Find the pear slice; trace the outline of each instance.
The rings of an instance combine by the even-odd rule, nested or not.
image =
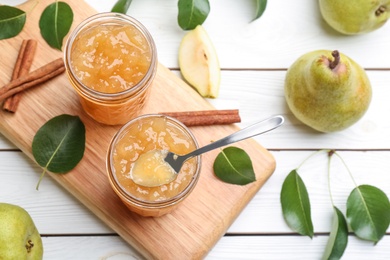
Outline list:
[[[218,57],[215,49],[205,29],[200,24],[196,28],[188,32],[182,39],[179,49],[179,64],[181,72],[186,81],[196,89],[202,97],[215,98],[219,95],[220,81],[220,67]]]

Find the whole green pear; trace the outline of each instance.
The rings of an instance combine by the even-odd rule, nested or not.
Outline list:
[[[43,255],[43,247],[40,235],[31,217],[27,211],[21,207],[16,205],[5,203],[0,203],[0,260],[31,260],[42,259]]]
[[[368,108],[371,100],[372,92],[371,86],[368,78],[363,68],[350,58],[336,51],[322,50],[317,50],[305,54],[300,57],[291,65],[286,74],[284,90],[287,103],[293,114],[301,121],[305,124],[321,132],[333,132],[342,130],[356,123],[364,114]]]
[[[320,11],[325,21],[334,29],[344,34],[361,34],[370,32],[377,29],[386,23],[390,16],[390,0],[355,0],[351,1],[343,0],[319,0]]]

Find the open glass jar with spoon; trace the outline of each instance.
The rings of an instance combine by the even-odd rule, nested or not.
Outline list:
[[[154,187],[149,187],[137,184],[133,179],[132,172],[134,164],[142,154],[155,150],[168,150],[180,154],[185,154],[198,148],[198,144],[195,138],[188,128],[174,118],[155,114],[140,116],[130,121],[122,127],[113,138],[109,147],[107,158],[107,171],[109,180],[114,191],[128,208],[132,211],[144,216],[158,217],[168,213],[175,209],[191,192],[194,188],[199,178],[201,163],[201,157],[197,156],[186,161],[176,179],[171,182]]]
[[[110,181],[115,191],[130,209],[144,215],[145,213],[152,214],[152,212],[136,207],[132,198],[140,199],[148,202],[155,201],[157,206],[159,202],[176,198],[181,200],[186,193],[177,193],[177,191],[191,187],[191,183],[185,188],[191,176],[195,165],[191,165],[194,159],[200,160],[199,156],[203,153],[271,131],[284,123],[284,118],[279,115],[273,116],[235,132],[225,137],[200,148],[199,149],[196,141],[186,127],[173,118],[160,115],[147,115],[131,121],[120,130],[111,143],[107,160],[107,165]],[[190,134],[187,138],[173,128],[169,128],[169,121],[173,122],[175,126],[180,126]],[[199,178],[199,164],[196,168],[196,178]],[[168,212],[171,205],[167,209],[164,214]]]

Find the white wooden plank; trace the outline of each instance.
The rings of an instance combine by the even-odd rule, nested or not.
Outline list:
[[[42,236],[42,239],[44,247],[44,259],[69,260],[67,259],[84,260],[94,259],[109,260],[123,260],[144,259],[141,255],[118,236],[87,236],[49,237]]]
[[[207,31],[217,51],[222,68],[286,68],[301,55],[311,50],[324,49],[337,49],[345,53],[366,68],[390,68],[390,54],[387,49],[390,42],[390,36],[387,32],[390,27],[390,23],[372,33],[356,36],[347,36],[337,33],[326,24],[321,17],[317,1],[309,0],[300,0],[292,1],[278,0],[268,1],[267,7],[262,17],[256,21],[251,22],[255,14],[255,2],[250,0],[210,0],[211,12],[203,25]],[[182,38],[186,32],[179,27],[177,21],[177,1],[142,0],[144,1],[133,1],[127,13],[139,20],[148,28],[156,42],[160,62],[171,68],[178,68],[178,49]],[[100,11],[110,11],[114,1],[104,1],[105,3],[97,3],[92,0],[86,1]]]
[[[28,0],[2,0],[1,3],[1,4],[13,6],[16,6],[23,3],[27,1]]]
[[[0,182],[0,197],[2,201],[23,206],[30,212],[40,232],[46,234],[95,234],[99,233],[109,234],[113,232],[100,221],[73,197],[59,186],[47,175],[42,182],[39,191],[34,190],[41,171],[32,161],[20,152],[0,152],[0,172],[4,181]],[[280,204],[280,189],[285,178],[290,171],[295,168],[313,152],[292,152],[292,151],[279,152],[273,151],[277,164],[276,171],[249,204],[229,229],[227,233],[238,234],[249,233],[247,234],[266,233],[276,234],[285,233],[293,233],[284,222]],[[310,194],[314,227],[316,232],[329,232],[332,213],[332,209],[328,191],[327,158],[325,153],[320,153],[311,159],[300,169],[299,173],[304,181]],[[390,151],[386,152],[339,152],[346,162],[353,173],[358,184],[371,184],[381,189],[390,197],[390,176],[387,172],[390,158]],[[339,159],[335,157],[332,161],[331,182],[333,197],[336,205],[344,212],[347,198],[354,186],[348,174]]]
[[[96,0],[83,0],[87,3],[92,7],[98,12],[109,12],[117,1],[115,0],[96,1],[94,1]]]
[[[209,100],[214,106],[220,109],[227,108],[239,108],[242,119],[240,127],[244,127],[257,121],[275,114],[283,114],[286,118],[286,123],[281,127],[274,131],[262,136],[256,137],[257,141],[267,148],[278,149],[320,149],[324,148],[345,149],[390,149],[390,118],[382,116],[384,111],[390,111],[390,88],[388,88],[388,82],[390,82],[390,73],[382,71],[366,71],[369,77],[373,88],[373,97],[369,109],[363,118],[354,125],[344,131],[328,134],[323,134],[306,127],[292,115],[286,104],[283,90],[285,71],[223,71],[221,78],[221,88],[219,97],[214,100]],[[13,145],[0,134],[0,149],[16,149]],[[180,77],[178,70],[173,72]]]
[[[17,149],[15,145],[14,145],[4,136],[0,133],[0,150],[9,149]]]
[[[327,242],[328,235],[314,237],[311,241],[308,237],[294,236],[226,236],[221,239],[206,257],[207,260],[250,259],[282,260],[289,259],[297,259],[304,260],[321,259],[323,253]],[[43,237],[44,250],[44,259],[68,260],[66,259],[81,259],[85,260],[94,259],[126,260],[135,259],[143,259],[134,249],[130,247],[117,236],[87,236],[83,237]],[[372,243],[360,240],[350,234],[347,248],[344,253],[342,260],[374,259],[379,260],[387,260],[390,253],[390,236],[385,236],[375,247]]]
[[[279,260],[292,259],[306,260],[321,259],[329,236],[322,236],[314,237],[311,241],[308,237],[288,236],[253,236],[251,237],[223,237],[208,255],[207,259],[211,259],[215,260],[220,259],[226,260],[233,259]],[[370,259],[383,260],[388,259],[390,254],[390,236],[387,236],[375,246],[371,243],[360,240],[353,236],[349,236],[348,245],[342,258],[344,260]]]
[[[245,127],[271,115],[276,114],[284,115],[286,119],[286,123],[281,127],[276,130],[255,138],[260,143],[267,148],[278,149],[321,149],[325,148],[344,149],[390,149],[390,118],[382,116],[384,111],[390,111],[390,90],[387,83],[390,82],[390,74],[382,71],[367,71],[373,90],[373,96],[369,109],[362,119],[352,126],[345,130],[339,132],[326,134],[320,133],[304,125],[295,118],[287,106],[284,95],[284,85],[285,71],[223,71],[221,77],[221,83],[220,94],[218,98],[214,100],[208,100],[218,108],[226,108],[226,106],[220,106],[220,103],[226,104],[228,102],[233,100],[231,108],[239,108],[242,119],[241,127]],[[180,73],[176,71],[176,75],[180,76]]]

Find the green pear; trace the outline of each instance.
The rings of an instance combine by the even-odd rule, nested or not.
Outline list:
[[[286,74],[284,90],[287,103],[293,114],[301,121],[305,124],[321,132],[333,132],[342,130],[354,124],[364,115],[368,108],[371,101],[372,91],[369,80],[363,68],[350,58],[336,51],[322,50],[317,50],[305,54],[300,57],[291,65]]]
[[[386,23],[390,16],[390,0],[356,0],[352,1],[342,0],[319,0],[320,11],[325,21],[334,29],[344,34],[361,34],[370,32],[377,29]]]
[[[43,247],[41,238],[31,217],[27,211],[19,206],[5,203],[0,203],[0,260],[12,260],[16,259],[25,260],[23,259],[30,260],[42,259],[43,255]]]

